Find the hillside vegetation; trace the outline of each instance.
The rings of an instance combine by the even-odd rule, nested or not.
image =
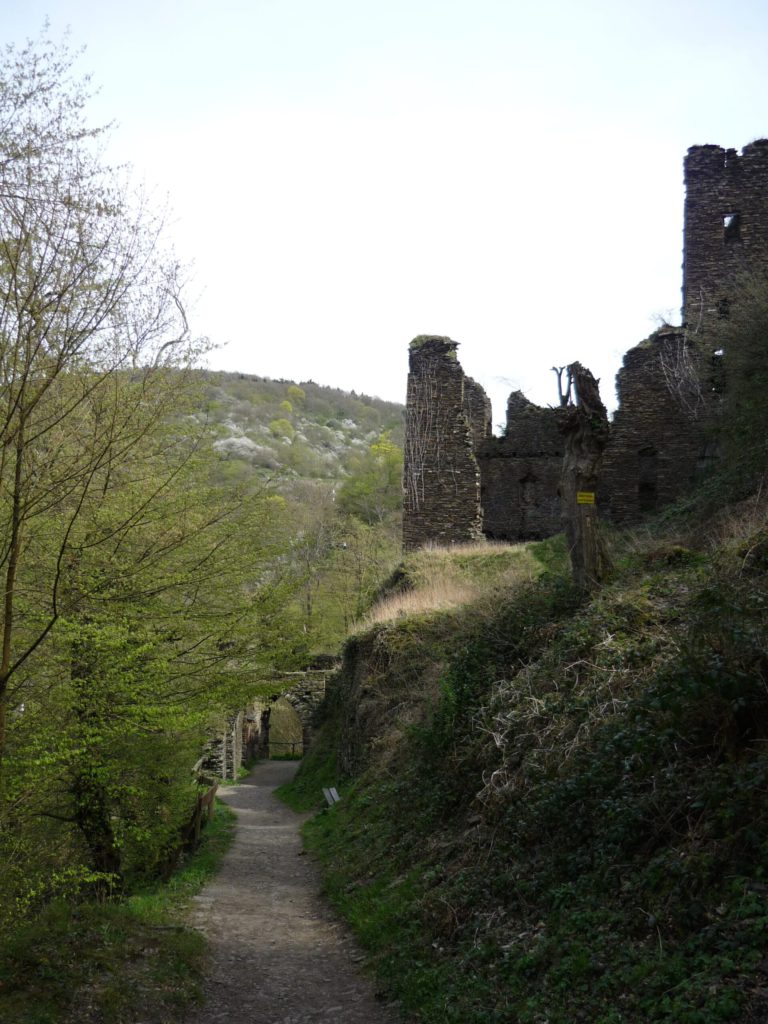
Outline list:
[[[299,477],[336,482],[354,468],[355,460],[385,433],[396,445],[403,446],[403,407],[399,404],[316,384],[311,381],[301,383],[230,372],[197,371],[203,392],[197,419],[209,422],[216,435],[213,445],[225,466],[220,475],[229,482],[247,482],[255,476],[260,479],[285,479]]]
[[[286,546],[281,571],[294,582],[294,594],[282,609],[280,630],[293,640],[284,646],[283,667],[302,667],[317,653],[336,651],[355,620],[361,616],[399,556],[401,530],[403,406],[376,398],[318,385],[235,373],[197,371],[198,398],[194,416],[196,430],[207,430],[215,463],[214,478],[223,491],[238,490],[248,495],[271,494],[282,499],[282,522]]]
[[[528,570],[509,578],[481,570],[491,559],[480,550],[470,600],[447,609],[407,611],[357,632],[348,642],[322,734],[286,797],[296,806],[314,805],[320,784],[339,784],[343,801],[307,824],[306,840],[324,864],[327,891],[356,928],[385,987],[418,1021],[463,1024],[554,1024],[664,1021],[687,1024],[763,1020],[768,1009],[765,938],[768,921],[768,686],[768,506],[762,497],[720,514],[693,520],[672,517],[639,534],[614,539],[617,568],[610,584],[590,600],[574,593],[559,539],[509,551]],[[423,552],[406,562],[400,578],[423,577],[428,559],[450,562],[451,554]],[[472,555],[454,556],[465,568]]]

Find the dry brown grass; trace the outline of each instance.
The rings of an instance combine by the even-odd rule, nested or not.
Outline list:
[[[414,553],[413,557],[418,558],[420,554],[426,554],[433,558],[451,559],[456,556],[475,555],[508,555],[510,551],[525,548],[524,544],[511,544],[503,542],[486,540],[478,540],[480,541],[464,542],[446,546],[442,545],[428,544]]]
[[[768,528],[768,486],[763,486],[757,493],[742,501],[723,510],[713,518],[712,531],[712,545],[722,544],[728,540],[744,541],[754,537]]]
[[[487,599],[501,589],[506,590],[529,580],[542,570],[525,544],[514,545],[486,542],[456,544],[448,547],[429,546],[411,554],[404,565],[411,585],[409,589],[393,594],[379,601],[355,627],[354,631],[397,619],[456,609]]]
[[[731,543],[748,542],[768,530],[768,480],[765,485],[749,498],[723,506],[703,517],[699,512],[695,518],[671,525],[664,523],[660,526],[654,522],[634,530],[622,531],[622,545],[629,553],[640,554],[668,551],[677,545],[701,552],[712,552],[727,546]]]
[[[365,629],[375,624],[404,617],[448,610],[470,603],[480,597],[481,589],[468,583],[445,577],[440,577],[413,590],[395,594],[377,603],[359,624]]]

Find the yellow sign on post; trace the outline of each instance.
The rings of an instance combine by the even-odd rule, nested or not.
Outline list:
[[[577,492],[577,503],[581,505],[595,505],[595,492]]]

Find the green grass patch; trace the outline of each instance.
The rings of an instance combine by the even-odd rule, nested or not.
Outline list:
[[[259,763],[257,759],[252,759],[245,763],[238,765],[237,777],[233,779],[222,779],[218,780],[219,786],[228,787],[239,785],[239,782],[247,776],[255,765]]]
[[[301,765],[294,779],[276,789],[275,794],[294,811],[303,812],[319,808],[326,804],[322,792],[323,787],[338,786],[339,782],[335,745],[333,740],[318,734],[309,750],[302,760]]]
[[[218,803],[216,813],[204,832],[200,847],[182,865],[168,883],[150,886],[120,902],[90,903],[52,902],[33,920],[16,927],[10,935],[4,936],[0,954],[0,1024],[133,1024],[137,1021],[182,1021],[190,1005],[201,1001],[201,975],[205,946],[202,935],[180,923],[190,899],[215,872],[234,835],[234,813],[226,806]]]

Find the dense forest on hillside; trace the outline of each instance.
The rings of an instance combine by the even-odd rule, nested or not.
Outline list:
[[[378,586],[392,568],[400,550],[403,408],[395,403],[306,382],[277,381],[246,374],[199,371],[194,376],[200,388],[194,415],[198,428],[208,430],[214,461],[213,478],[222,489],[241,489],[246,493],[269,493],[283,501],[282,519],[287,545],[286,558],[297,586],[285,616],[296,638],[295,652],[284,659],[284,667],[296,667],[313,654],[336,650],[352,622],[362,614]]]

